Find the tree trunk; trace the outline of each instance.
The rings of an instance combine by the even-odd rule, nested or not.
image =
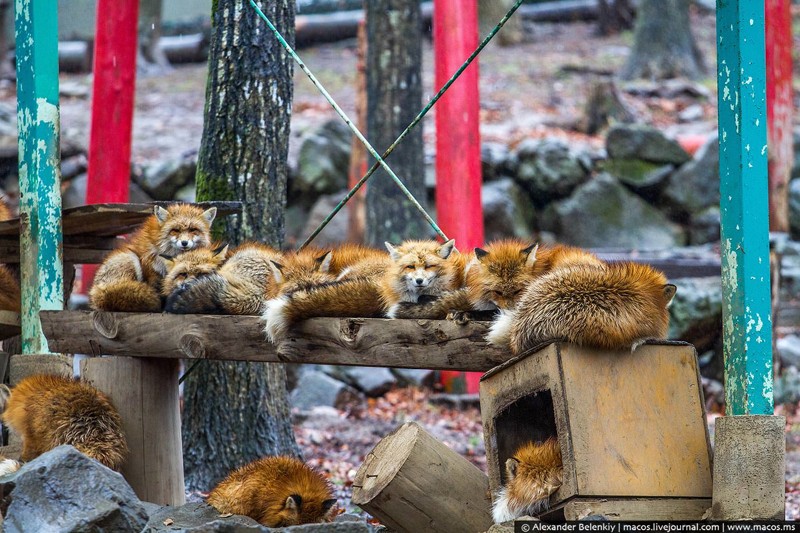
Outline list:
[[[638,78],[665,79],[678,77],[699,78],[706,72],[704,61],[691,31],[689,16],[689,0],[641,0],[635,26],[634,44],[627,63],[620,76],[628,80]]]
[[[159,46],[162,29],[162,10],[163,0],[140,0],[139,13],[139,46],[145,60],[162,68],[170,68],[169,61]]]
[[[238,0],[214,0],[212,10],[212,27],[204,125],[197,170],[197,200],[241,200],[244,207],[241,216],[229,217],[218,237],[234,244],[246,239],[256,239],[278,247],[283,240],[287,174],[287,158],[293,83],[293,62],[249,5]],[[262,456],[280,454],[299,455],[290,421],[286,387],[286,374],[283,365],[234,362],[203,361],[185,382],[183,423],[184,465],[187,488],[207,490],[236,467]],[[263,4],[263,10],[289,41],[293,43],[295,0],[278,0]]]
[[[367,125],[370,141],[378,152],[382,153],[414,118],[422,106],[421,64],[421,45],[422,41],[419,3],[415,0],[372,0],[366,3],[367,47]],[[431,234],[424,219],[383,169],[379,169],[369,183],[367,194],[367,243],[381,247],[385,241],[397,243],[407,238],[423,238]],[[425,206],[424,161],[422,128],[420,123],[402,142],[388,159],[388,164],[420,203]]]
[[[479,0],[478,5],[479,27],[479,39],[481,40],[491,31],[514,4],[516,0]],[[517,12],[510,18],[499,32],[495,38],[501,46],[507,46],[519,43],[524,39],[524,31],[521,13]]]
[[[597,33],[602,36],[606,36],[618,33],[633,27],[635,11],[630,0],[598,0],[598,22]]]

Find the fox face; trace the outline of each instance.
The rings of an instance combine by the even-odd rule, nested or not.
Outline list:
[[[269,527],[286,527],[310,523],[322,523],[331,521],[331,512],[336,501],[335,499],[327,499],[321,502],[307,499],[303,499],[300,495],[294,494],[288,496],[281,510],[277,514]]]
[[[389,243],[385,243],[393,263],[390,274],[394,279],[394,287],[405,296],[400,301],[407,301],[416,302],[419,295],[426,294],[437,294],[450,288],[453,278],[452,265],[447,261],[454,249],[454,241],[452,239],[441,245],[434,241],[410,241],[396,247]]]
[[[335,277],[330,271],[332,256],[332,251],[322,252],[318,250],[309,250],[286,256],[284,262],[270,261],[270,265],[276,286],[281,294],[288,294],[300,290],[334,281]]]
[[[215,206],[202,212],[194,206],[180,205],[172,205],[166,209],[156,205],[154,212],[159,224],[159,235],[157,246],[159,254],[171,257],[183,252],[197,248],[209,246],[210,242],[210,228],[216,214]]]
[[[539,246],[533,245],[523,248],[520,244],[512,241],[503,241],[489,246],[487,250],[475,247],[475,258],[468,270],[468,284],[473,307],[478,310],[513,309],[519,300],[524,290],[534,278],[533,266],[536,260],[536,253]]]
[[[167,268],[167,273],[162,283],[162,295],[167,296],[191,280],[215,272],[223,263],[227,256],[228,244],[214,249],[202,248],[191,250],[171,258],[166,256],[162,256]]]

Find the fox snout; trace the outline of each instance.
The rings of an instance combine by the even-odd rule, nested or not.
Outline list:
[[[181,251],[187,251],[193,249],[195,246],[197,237],[190,235],[180,235],[176,237],[171,237],[172,243],[174,247]]]
[[[406,280],[410,289],[420,289],[428,287],[435,277],[433,274],[422,269],[419,269],[406,275]]]

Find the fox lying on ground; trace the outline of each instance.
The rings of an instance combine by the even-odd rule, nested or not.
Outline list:
[[[221,513],[230,513],[248,516],[263,525],[271,528],[284,527],[308,523],[327,522],[331,520],[333,507],[336,502],[330,485],[320,474],[298,459],[284,456],[276,456],[259,459],[236,470],[212,490],[206,501]]]
[[[228,255],[228,245],[215,244],[208,248],[199,248],[185,252],[174,257],[162,257],[167,267],[167,271],[161,284],[161,294],[164,298],[168,297],[171,293],[196,279],[211,274],[221,267]]]
[[[74,446],[77,450],[111,468],[117,470],[121,467],[128,451],[119,414],[105,394],[85,383],[61,376],[40,374],[26,377],[11,389],[4,385],[0,385],[0,406],[3,422],[22,438],[22,452],[20,457],[22,461],[29,461],[60,445],[68,444]]]
[[[20,287],[17,278],[11,270],[4,265],[0,264],[0,310],[13,311],[19,313],[21,297],[20,292]],[[14,217],[12,212],[5,199],[0,195],[0,221],[8,220]]]
[[[493,517],[496,524],[516,519],[522,516],[534,516],[549,508],[549,497],[562,485],[563,469],[561,452],[557,439],[551,438],[542,443],[528,442],[516,450],[513,457],[506,460],[506,484],[500,488],[495,496],[493,507]]]
[[[183,204],[175,204],[167,208],[155,207],[154,213],[132,236],[129,242],[109,255],[97,271],[90,293],[90,304],[94,309],[112,311],[144,311],[157,312],[161,310],[160,286],[168,268],[164,256],[173,257],[184,252],[210,246],[210,228],[216,214],[216,207],[204,211],[199,207]]]

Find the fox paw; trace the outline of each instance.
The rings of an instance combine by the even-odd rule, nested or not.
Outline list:
[[[453,321],[459,325],[465,325],[469,323],[471,319],[470,314],[465,311],[451,311],[446,315],[446,320]]]

